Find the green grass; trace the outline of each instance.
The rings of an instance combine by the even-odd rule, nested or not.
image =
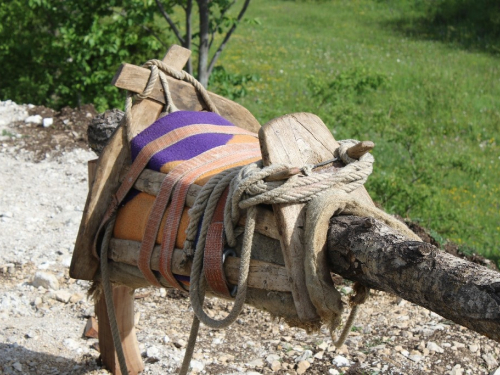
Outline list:
[[[315,113],[331,128],[336,139],[355,138],[374,141],[377,146],[373,153],[376,159],[375,171],[367,184],[368,192],[389,211],[413,219],[442,236],[492,258],[500,258],[500,83],[500,61],[498,55],[449,41],[423,37],[425,30],[418,34],[418,24],[412,24],[412,34],[401,22],[426,16],[411,1],[401,2],[363,0],[314,2],[254,0],[248,12],[248,18],[258,18],[262,25],[241,24],[220,60],[229,73],[258,74],[259,81],[247,83],[247,95],[239,100],[264,124],[271,119],[289,113],[304,111]]]

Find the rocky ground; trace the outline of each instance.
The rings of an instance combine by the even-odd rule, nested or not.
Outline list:
[[[86,128],[95,111],[90,107],[77,110],[67,109],[57,112],[42,107],[18,106],[11,102],[0,102],[0,374],[107,374],[100,365],[97,340],[83,335],[87,320],[94,315],[92,302],[85,298],[89,283],[70,279],[68,275],[68,268],[87,192],[86,161],[96,157],[86,146]],[[310,336],[300,329],[292,329],[265,313],[246,307],[235,325],[220,331],[202,328],[192,363],[193,373],[216,374],[445,374],[499,374],[500,347],[497,343],[444,319],[437,314],[382,292],[374,292],[363,308],[345,345],[340,349],[335,349],[325,330]],[[174,374],[182,359],[192,315],[188,299],[178,292],[150,288],[136,291],[136,318],[139,342],[146,366],[145,374]],[[219,300],[208,300],[207,309],[215,317],[224,315],[230,306]],[[346,281],[341,290],[347,297],[352,288]]]

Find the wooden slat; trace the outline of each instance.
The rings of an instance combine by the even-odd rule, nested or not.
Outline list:
[[[252,288],[263,289],[274,291],[290,292],[290,287],[285,267],[275,264],[252,259],[250,265],[248,280],[248,286]],[[110,243],[110,249],[109,256],[113,261],[132,265],[137,267],[137,261],[139,256],[140,242],[116,239],[112,239]],[[186,276],[190,276],[191,262],[185,262],[183,250],[175,248],[173,256],[172,269],[173,273]],[[229,283],[237,285],[239,273],[240,262],[240,258],[234,257],[228,257],[224,265],[224,272]],[[159,261],[161,248],[158,244],[154,249],[151,259],[151,269],[159,271]]]
[[[126,286],[115,286],[113,289],[113,301],[116,313],[116,317],[120,334],[123,349],[129,373],[128,375],[136,375],[144,370],[144,366],[139,348],[134,325],[134,298],[133,289]],[[104,296],[100,297],[95,306],[95,312],[98,319],[98,329],[99,347],[103,364],[113,375],[122,375],[113,342],[109,319],[107,313]]]
[[[261,128],[259,135],[264,165],[277,164],[283,164],[293,167],[301,167],[307,164],[316,164],[333,158],[334,152],[338,145],[330,131],[318,117],[312,114],[304,113],[297,113],[284,116],[271,121]],[[315,321],[319,318],[314,307],[309,298],[304,273],[304,251],[305,204],[279,204],[273,205],[277,226],[281,235],[281,245],[286,267],[290,280],[291,288],[298,314],[302,321]],[[361,195],[363,200],[372,202],[364,188],[356,195]]]
[[[120,176],[126,166],[130,164],[130,153],[123,122],[117,129],[99,157],[95,178],[88,195],[74,249],[70,270],[70,276],[77,279],[92,280],[98,267],[98,256],[93,251],[93,242],[103,216],[114,194],[119,186]],[[132,125],[135,132],[150,125],[156,120],[162,109],[162,104],[153,100],[145,99],[134,105],[132,110],[134,122]],[[182,69],[188,59],[188,53],[179,53],[179,46],[173,46],[166,55],[163,61],[178,70]]]
[[[256,133],[260,130],[260,125],[253,115],[244,107],[230,100],[213,93],[209,92],[209,96],[223,117],[230,121],[235,125]],[[130,64],[123,64],[113,79],[113,83],[116,87],[138,93],[142,93],[147,83],[151,70]],[[192,85],[183,81],[168,77],[168,81],[173,101],[179,109],[194,111],[200,111],[204,109],[203,103]],[[165,103],[164,95],[162,91],[161,83],[158,81],[155,88],[149,97],[160,103]]]

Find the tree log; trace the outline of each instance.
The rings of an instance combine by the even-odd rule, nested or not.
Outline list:
[[[328,247],[330,270],[350,280],[359,282],[372,288],[392,293],[404,299],[424,307],[454,322],[469,328],[500,343],[500,273],[474,263],[459,258],[438,249],[427,243],[409,241],[386,226],[371,218],[346,217],[332,217],[329,230]]]

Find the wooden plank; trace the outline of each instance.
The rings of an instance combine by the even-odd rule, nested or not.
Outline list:
[[[129,375],[136,375],[144,370],[144,366],[135,332],[134,321],[134,296],[133,289],[126,286],[115,286],[113,289],[113,300],[115,308],[118,327],[120,333],[122,346],[127,364]],[[99,345],[102,361],[105,367],[114,375],[122,375],[114,347],[109,320],[107,313],[104,296],[102,296],[96,304],[95,309],[96,315],[98,319],[98,331]]]
[[[287,292],[291,291],[285,267],[272,263],[251,259],[248,281],[248,286],[252,288]],[[116,262],[128,264],[137,267],[140,247],[140,242],[117,239],[111,239],[110,246],[109,258]],[[172,270],[175,274],[189,276],[191,267],[191,262],[186,262],[182,249],[175,249],[173,255]],[[224,267],[224,272],[229,283],[236,285],[238,281],[239,274],[240,258],[234,257],[228,257],[225,262]],[[158,245],[154,247],[151,259],[151,269],[159,271],[159,262],[161,247]]]
[[[230,100],[213,93],[209,92],[210,97],[222,116],[236,125],[243,128],[256,133],[260,130],[260,124],[250,112],[242,106]],[[123,64],[113,79],[113,84],[117,87],[138,93],[142,93],[147,84],[148,79],[150,74],[150,70],[130,64]],[[200,111],[204,109],[201,99],[191,84],[168,76],[168,81],[174,104],[181,110]],[[149,97],[154,100],[164,104],[165,100],[160,81],[158,81],[155,88]]]
[[[338,145],[330,131],[318,117],[312,114],[304,113],[297,113],[284,116],[271,121],[261,128],[259,135],[264,165],[280,163],[293,167],[301,167],[307,164],[315,164],[334,158],[334,152]],[[313,305],[308,296],[307,288],[303,270],[304,264],[304,250],[305,204],[280,204],[273,206],[276,221],[281,237],[280,242],[295,304],[300,318],[304,321],[315,321],[319,318]],[[371,200],[366,192],[361,191],[362,200]]]
[[[70,276],[77,279],[92,280],[98,267],[98,258],[93,249],[93,242],[103,216],[111,201],[113,195],[119,186],[121,174],[126,166],[130,164],[130,153],[123,122],[117,129],[101,154],[98,161],[94,181],[88,195],[74,249],[70,270]],[[162,109],[162,104],[152,100],[146,99],[135,104],[132,110],[134,122],[133,127],[135,132],[148,126],[156,120]],[[162,60],[176,69],[182,69],[188,59],[187,54],[180,54],[177,46],[173,46]]]

